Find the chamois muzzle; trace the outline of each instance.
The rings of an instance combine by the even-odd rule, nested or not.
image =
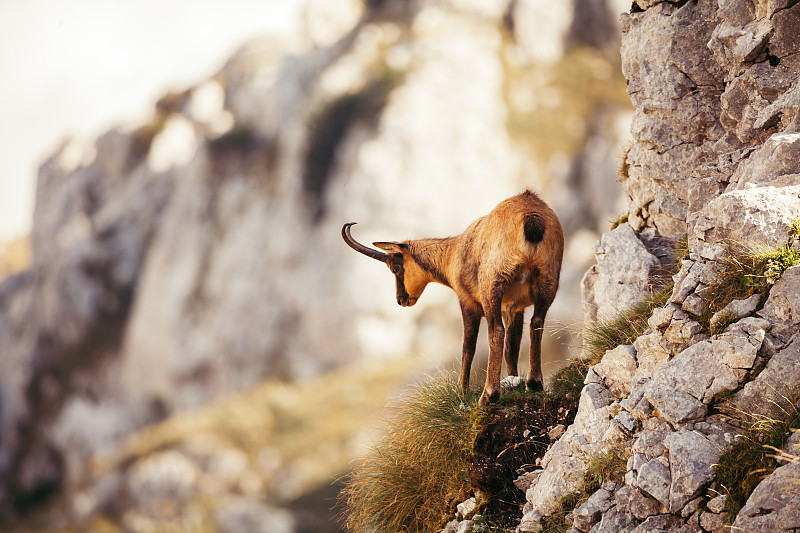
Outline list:
[[[357,223],[353,222],[344,224],[342,230],[342,236],[345,242],[353,249],[369,257],[383,262],[387,262],[388,255],[382,252],[366,246],[356,241],[350,234],[350,227]]]

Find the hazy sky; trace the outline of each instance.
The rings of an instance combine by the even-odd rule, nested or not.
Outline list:
[[[31,222],[37,168],[67,137],[75,135],[91,139],[114,125],[144,120],[160,95],[171,89],[181,89],[197,83],[215,72],[246,38],[269,32],[290,32],[298,28],[301,0],[0,0],[0,243],[27,232]]]

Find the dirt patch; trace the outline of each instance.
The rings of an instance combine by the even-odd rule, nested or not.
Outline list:
[[[519,520],[526,495],[514,485],[513,481],[522,473],[538,469],[538,463],[552,442],[560,436],[560,431],[552,431],[560,425],[566,428],[573,422],[578,408],[575,400],[553,399],[543,395],[517,395],[512,393],[503,397],[500,405],[492,407],[480,423],[470,462],[470,480],[473,487],[481,490],[486,500],[479,511],[500,526],[508,526]]]

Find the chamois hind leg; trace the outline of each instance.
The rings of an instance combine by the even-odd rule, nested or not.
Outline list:
[[[477,340],[480,324],[480,320],[482,315],[479,309],[464,303],[461,303],[462,316],[464,333],[463,334],[462,357],[460,380],[460,385],[464,391],[468,391],[472,363],[475,353]]]
[[[531,319],[530,328],[530,335],[531,343],[530,347],[529,368],[527,376],[526,385],[527,389],[531,391],[539,391],[543,390],[543,379],[541,367],[541,344],[545,317],[550,305],[543,302],[535,303],[534,313]]]
[[[523,328],[523,312],[520,311],[512,313],[506,317],[506,329],[504,353],[504,359],[506,364],[508,375],[513,376],[518,376],[518,365],[519,353]]]

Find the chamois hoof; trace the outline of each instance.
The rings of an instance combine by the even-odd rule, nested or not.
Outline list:
[[[528,391],[533,392],[539,392],[543,391],[543,386],[541,381],[538,381],[530,380],[526,382],[526,387]]]
[[[500,396],[500,390],[494,390],[490,392],[485,388],[479,400],[479,404],[483,406],[488,404],[495,403],[499,400]]]

